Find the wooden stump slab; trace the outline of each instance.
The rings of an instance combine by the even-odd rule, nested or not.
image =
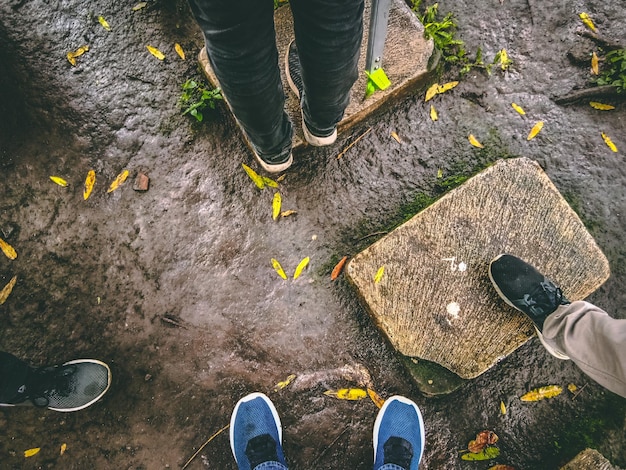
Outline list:
[[[424,28],[415,15],[402,0],[394,0],[389,14],[388,30],[383,59],[383,68],[391,82],[391,86],[383,91],[378,91],[369,97],[365,98],[367,78],[364,72],[368,36],[369,20],[371,2],[366,0],[364,18],[364,34],[359,62],[359,67],[362,72],[351,90],[351,99],[343,119],[338,126],[338,133],[346,133],[355,125],[390,101],[408,94],[424,85],[427,79],[428,63],[433,51],[433,41],[424,39]],[[293,146],[295,151],[301,150],[307,145],[302,133],[299,101],[289,88],[285,77],[284,58],[289,43],[294,39],[293,20],[289,5],[284,5],[275,11],[275,23],[277,47],[279,52],[279,65],[286,98],[285,108],[293,123],[295,132]],[[199,55],[199,61],[210,83],[217,88],[219,83],[209,63],[206,50],[202,49]]]
[[[529,159],[521,158],[500,161],[450,192],[407,222],[353,258],[346,268],[347,276],[354,284],[373,318],[397,350],[404,355],[433,361],[466,379],[478,376],[527,341],[534,333],[532,322],[502,301],[493,288],[488,276],[488,263],[500,253],[509,253],[521,257],[560,284],[567,298],[577,300],[585,298],[601,285],[610,274],[607,260],[576,214],[569,206],[537,163]],[[384,273],[378,284],[374,280],[379,268],[384,267]]]
[[[594,449],[588,448],[581,452],[571,461],[559,470],[619,470],[618,467],[613,466],[604,456]]]

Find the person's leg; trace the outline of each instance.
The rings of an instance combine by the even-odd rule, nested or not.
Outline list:
[[[373,431],[374,457],[374,470],[417,470],[422,456],[425,442],[425,431],[421,412],[415,403],[410,399],[400,396],[394,396],[385,401],[376,418]]]
[[[287,470],[286,462],[284,456],[282,446],[282,430],[279,416],[272,402],[266,395],[257,392],[248,395],[240,400],[236,405],[233,411],[230,423],[230,438],[231,448],[239,470]]]
[[[336,132],[336,126],[342,118],[349,102],[351,89],[358,76],[358,61],[363,33],[364,0],[291,0],[290,4],[293,13],[295,34],[303,87],[301,102],[305,127],[316,136],[329,136]]]
[[[226,99],[233,112],[259,157],[270,166],[284,164],[289,161],[292,138],[292,126],[284,110],[284,95],[280,75],[278,54],[275,39],[273,2],[269,0],[189,0],[191,8],[204,35],[208,57]]]
[[[583,301],[576,301],[568,305],[560,306],[550,315],[546,318],[542,332],[544,341],[553,347],[564,352],[584,372],[594,380],[609,390],[621,396],[626,398],[626,320],[612,318],[604,311],[590,303]]]
[[[25,386],[28,375],[33,370],[27,364],[16,357],[8,353],[0,351],[0,405],[10,405],[20,403],[24,401],[28,398],[25,392]]]

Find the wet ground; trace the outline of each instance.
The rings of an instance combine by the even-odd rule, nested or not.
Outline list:
[[[590,444],[619,466],[626,467],[626,402],[591,382],[572,364],[549,357],[535,338],[492,369],[447,397],[427,398],[421,395],[345,280],[329,281],[330,269],[341,256],[355,254],[404,217],[412,202],[440,194],[439,168],[446,179],[467,175],[500,157],[525,156],[537,160],[584,221],[610,261],[612,278],[589,299],[619,318],[625,318],[626,194],[624,102],[608,113],[595,110],[584,104],[557,106],[552,98],[588,84],[589,71],[568,61],[567,52],[576,46],[588,55],[596,46],[576,33],[584,30],[577,13],[589,12],[605,36],[624,42],[625,5],[621,2],[496,0],[486,2],[442,1],[439,9],[454,12],[470,52],[481,46],[486,60],[505,47],[514,62],[508,74],[471,71],[453,91],[435,98],[440,120],[432,123],[421,92],[355,128],[354,136],[371,127],[370,133],[338,160],[335,156],[352,141],[344,135],[335,146],[302,155],[280,186],[284,208],[299,212],[275,223],[271,217],[272,191],[258,191],[242,170],[241,163],[257,166],[224,108],[208,115],[200,126],[181,114],[177,104],[182,82],[199,75],[194,58],[203,43],[185,3],[156,1],[133,13],[133,2],[10,0],[0,3],[0,170],[0,231],[19,253],[16,261],[0,258],[0,285],[17,275],[17,286],[0,311],[0,347],[36,365],[94,356],[111,364],[115,384],[102,402],[82,412],[67,414],[25,408],[0,411],[0,468],[135,469],[180,468],[210,436],[228,423],[233,405],[242,395],[257,390],[270,394],[283,418],[285,449],[292,468],[368,468],[372,459],[371,428],[377,409],[370,401],[342,402],[323,396],[324,389],[349,384],[323,371],[301,387],[274,392],[272,386],[292,373],[301,375],[352,365],[366,366],[380,395],[405,394],[421,406],[428,431],[422,469],[485,469],[495,462],[465,463],[458,456],[477,432],[488,428],[500,435],[501,463],[520,469],[553,469]],[[207,445],[188,468],[234,468],[225,432]],[[535,404],[522,404],[517,397],[532,387],[570,383],[586,387],[574,401],[569,393]],[[136,193],[129,182],[109,195],[106,186],[123,169],[148,172],[152,183],[148,192]],[[312,258],[309,268],[298,280],[282,281],[271,268],[270,259],[277,258],[290,275],[304,256]],[[93,195],[84,202],[81,187],[90,168],[98,174]],[[90,48],[71,68],[64,54],[86,44]],[[547,123],[538,137],[528,143],[527,132],[538,119]],[[602,131],[611,136],[621,152],[612,153],[599,136]],[[49,175],[63,176],[71,185],[64,189],[49,181]],[[148,43],[168,56],[161,62],[147,52]],[[486,146],[479,151],[467,143],[471,132]],[[183,63],[172,48],[178,41],[189,57]],[[527,109],[525,119],[511,110],[511,101]],[[25,460],[22,451],[41,446],[40,454]],[[100,14],[112,25],[109,33],[97,21]],[[500,400],[509,407],[505,416],[500,413]],[[402,144],[389,137],[397,131]]]

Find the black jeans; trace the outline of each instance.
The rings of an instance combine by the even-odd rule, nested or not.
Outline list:
[[[291,150],[292,126],[284,110],[284,93],[280,78],[279,59],[275,40],[273,0],[189,0],[191,8],[204,34],[209,60],[233,112],[258,154],[268,161],[283,162]],[[315,135],[329,135],[342,117],[349,102],[350,90],[358,76],[358,60],[363,31],[363,18],[364,0],[289,0],[294,19],[295,38],[300,59],[304,89],[301,99],[303,114],[308,129]]]
[[[25,383],[31,369],[27,364],[16,357],[8,353],[0,351],[0,404],[8,404],[17,403],[24,400],[19,398],[23,396]]]

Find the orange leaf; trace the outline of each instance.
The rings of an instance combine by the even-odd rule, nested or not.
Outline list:
[[[334,281],[340,274],[348,258],[348,256],[344,256],[336,265],[333,269],[331,273],[331,281]]]
[[[14,276],[9,282],[0,292],[0,305],[1,305],[5,302],[12,291],[16,282],[18,276]]]
[[[385,400],[373,390],[368,388],[367,391],[368,395],[370,398],[379,409],[382,408],[383,404],[384,404]]]

